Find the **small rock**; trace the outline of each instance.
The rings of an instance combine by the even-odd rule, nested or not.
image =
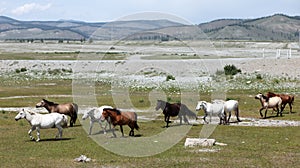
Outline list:
[[[74,161],[79,162],[90,162],[91,160],[91,158],[89,158],[86,156],[85,155],[81,155],[80,157],[74,159]]]

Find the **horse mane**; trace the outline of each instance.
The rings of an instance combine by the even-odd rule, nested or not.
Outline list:
[[[58,105],[58,103],[56,103],[49,101],[45,99],[42,100],[45,101],[47,104],[52,105]]]
[[[267,100],[265,101],[268,102],[269,101],[269,97],[266,96],[262,94],[263,99]]]
[[[102,110],[109,110],[117,113],[117,115],[121,115],[121,111],[115,108],[111,109],[112,108],[105,108]]]
[[[272,92],[269,92],[267,93],[268,97],[274,97],[278,95]]]

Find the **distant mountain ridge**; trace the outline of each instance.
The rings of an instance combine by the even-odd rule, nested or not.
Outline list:
[[[197,25],[185,25],[167,20],[137,20],[127,21],[105,22],[99,22],[91,23],[82,21],[70,20],[48,21],[21,21],[5,16],[0,16],[0,39],[3,40],[85,40],[91,38],[97,40],[113,40],[120,39],[125,37],[132,40],[145,40],[149,39],[160,40],[169,40],[173,38],[178,38],[184,40],[206,39],[225,40],[255,40],[262,41],[266,40],[285,41],[296,41],[299,39],[300,23],[300,16],[289,16],[282,14],[275,14],[275,15],[252,19],[221,19]]]

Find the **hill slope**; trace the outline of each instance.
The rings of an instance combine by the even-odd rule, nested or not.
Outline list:
[[[256,40],[263,41],[267,40],[278,41],[298,41],[300,28],[300,17],[298,16],[293,17],[281,14],[276,14],[276,15],[253,19],[222,19],[200,24],[195,26],[189,25],[184,25],[166,20],[144,20],[122,21],[111,22],[107,23],[103,22],[91,23],[70,20],[50,21],[21,21],[0,15],[0,40],[41,39],[55,40],[59,39],[68,40],[79,40],[91,38],[101,40],[131,39],[132,40],[168,40],[176,38],[183,40],[208,39],[223,40]]]

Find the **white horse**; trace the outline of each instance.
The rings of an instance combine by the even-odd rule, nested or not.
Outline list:
[[[40,139],[40,129],[51,128],[55,127],[58,128],[58,133],[56,137],[57,138],[62,138],[62,135],[63,127],[67,127],[67,125],[68,119],[66,115],[58,113],[42,114],[37,113],[33,112],[28,112],[23,109],[15,116],[15,120],[18,121],[18,120],[23,118],[27,120],[32,127],[31,128],[28,132],[29,135],[31,140],[34,140],[34,138],[31,134],[32,131],[37,130],[37,137],[38,137],[36,141],[38,142]]]
[[[102,126],[102,123],[106,121],[105,118],[102,117],[103,109],[105,108],[109,108],[113,109],[113,107],[109,106],[102,106],[98,108],[95,108],[85,113],[84,114],[82,117],[83,120],[87,119],[89,116],[90,120],[89,134],[90,136],[92,131],[93,125],[96,121],[97,122],[99,123],[101,128],[102,128],[104,134],[106,134],[106,128],[109,123],[109,127],[111,130],[111,124],[108,118],[108,122],[107,120],[105,127]]]
[[[207,115],[211,116],[210,117],[210,121],[211,123],[211,118],[214,114],[214,116],[218,116],[220,119],[220,123],[218,124],[222,124],[222,120],[224,125],[226,122],[226,113],[224,111],[224,106],[225,105],[216,103],[214,104],[204,101],[199,101],[196,107],[197,112],[198,111],[202,109],[204,110],[204,114],[203,121],[204,119],[205,123],[209,123],[206,120]]]
[[[279,97],[271,97],[269,98],[260,93],[255,96],[255,99],[259,99],[261,103],[262,106],[260,110],[259,111],[262,118],[263,116],[264,115],[260,112],[264,109],[265,109],[265,114],[264,118],[266,118],[267,110],[269,108],[275,109],[274,108],[277,110],[277,116],[278,116],[280,112],[281,117],[282,115],[282,110],[280,110],[281,105],[282,103],[282,99]]]
[[[213,103],[222,103],[224,106],[224,110],[227,116],[227,112],[228,114],[228,120],[225,122],[229,123],[230,121],[231,116],[231,112],[234,111],[238,122],[242,122],[241,121],[239,118],[239,108],[238,101],[236,100],[230,100],[226,101],[222,100],[214,100]]]

